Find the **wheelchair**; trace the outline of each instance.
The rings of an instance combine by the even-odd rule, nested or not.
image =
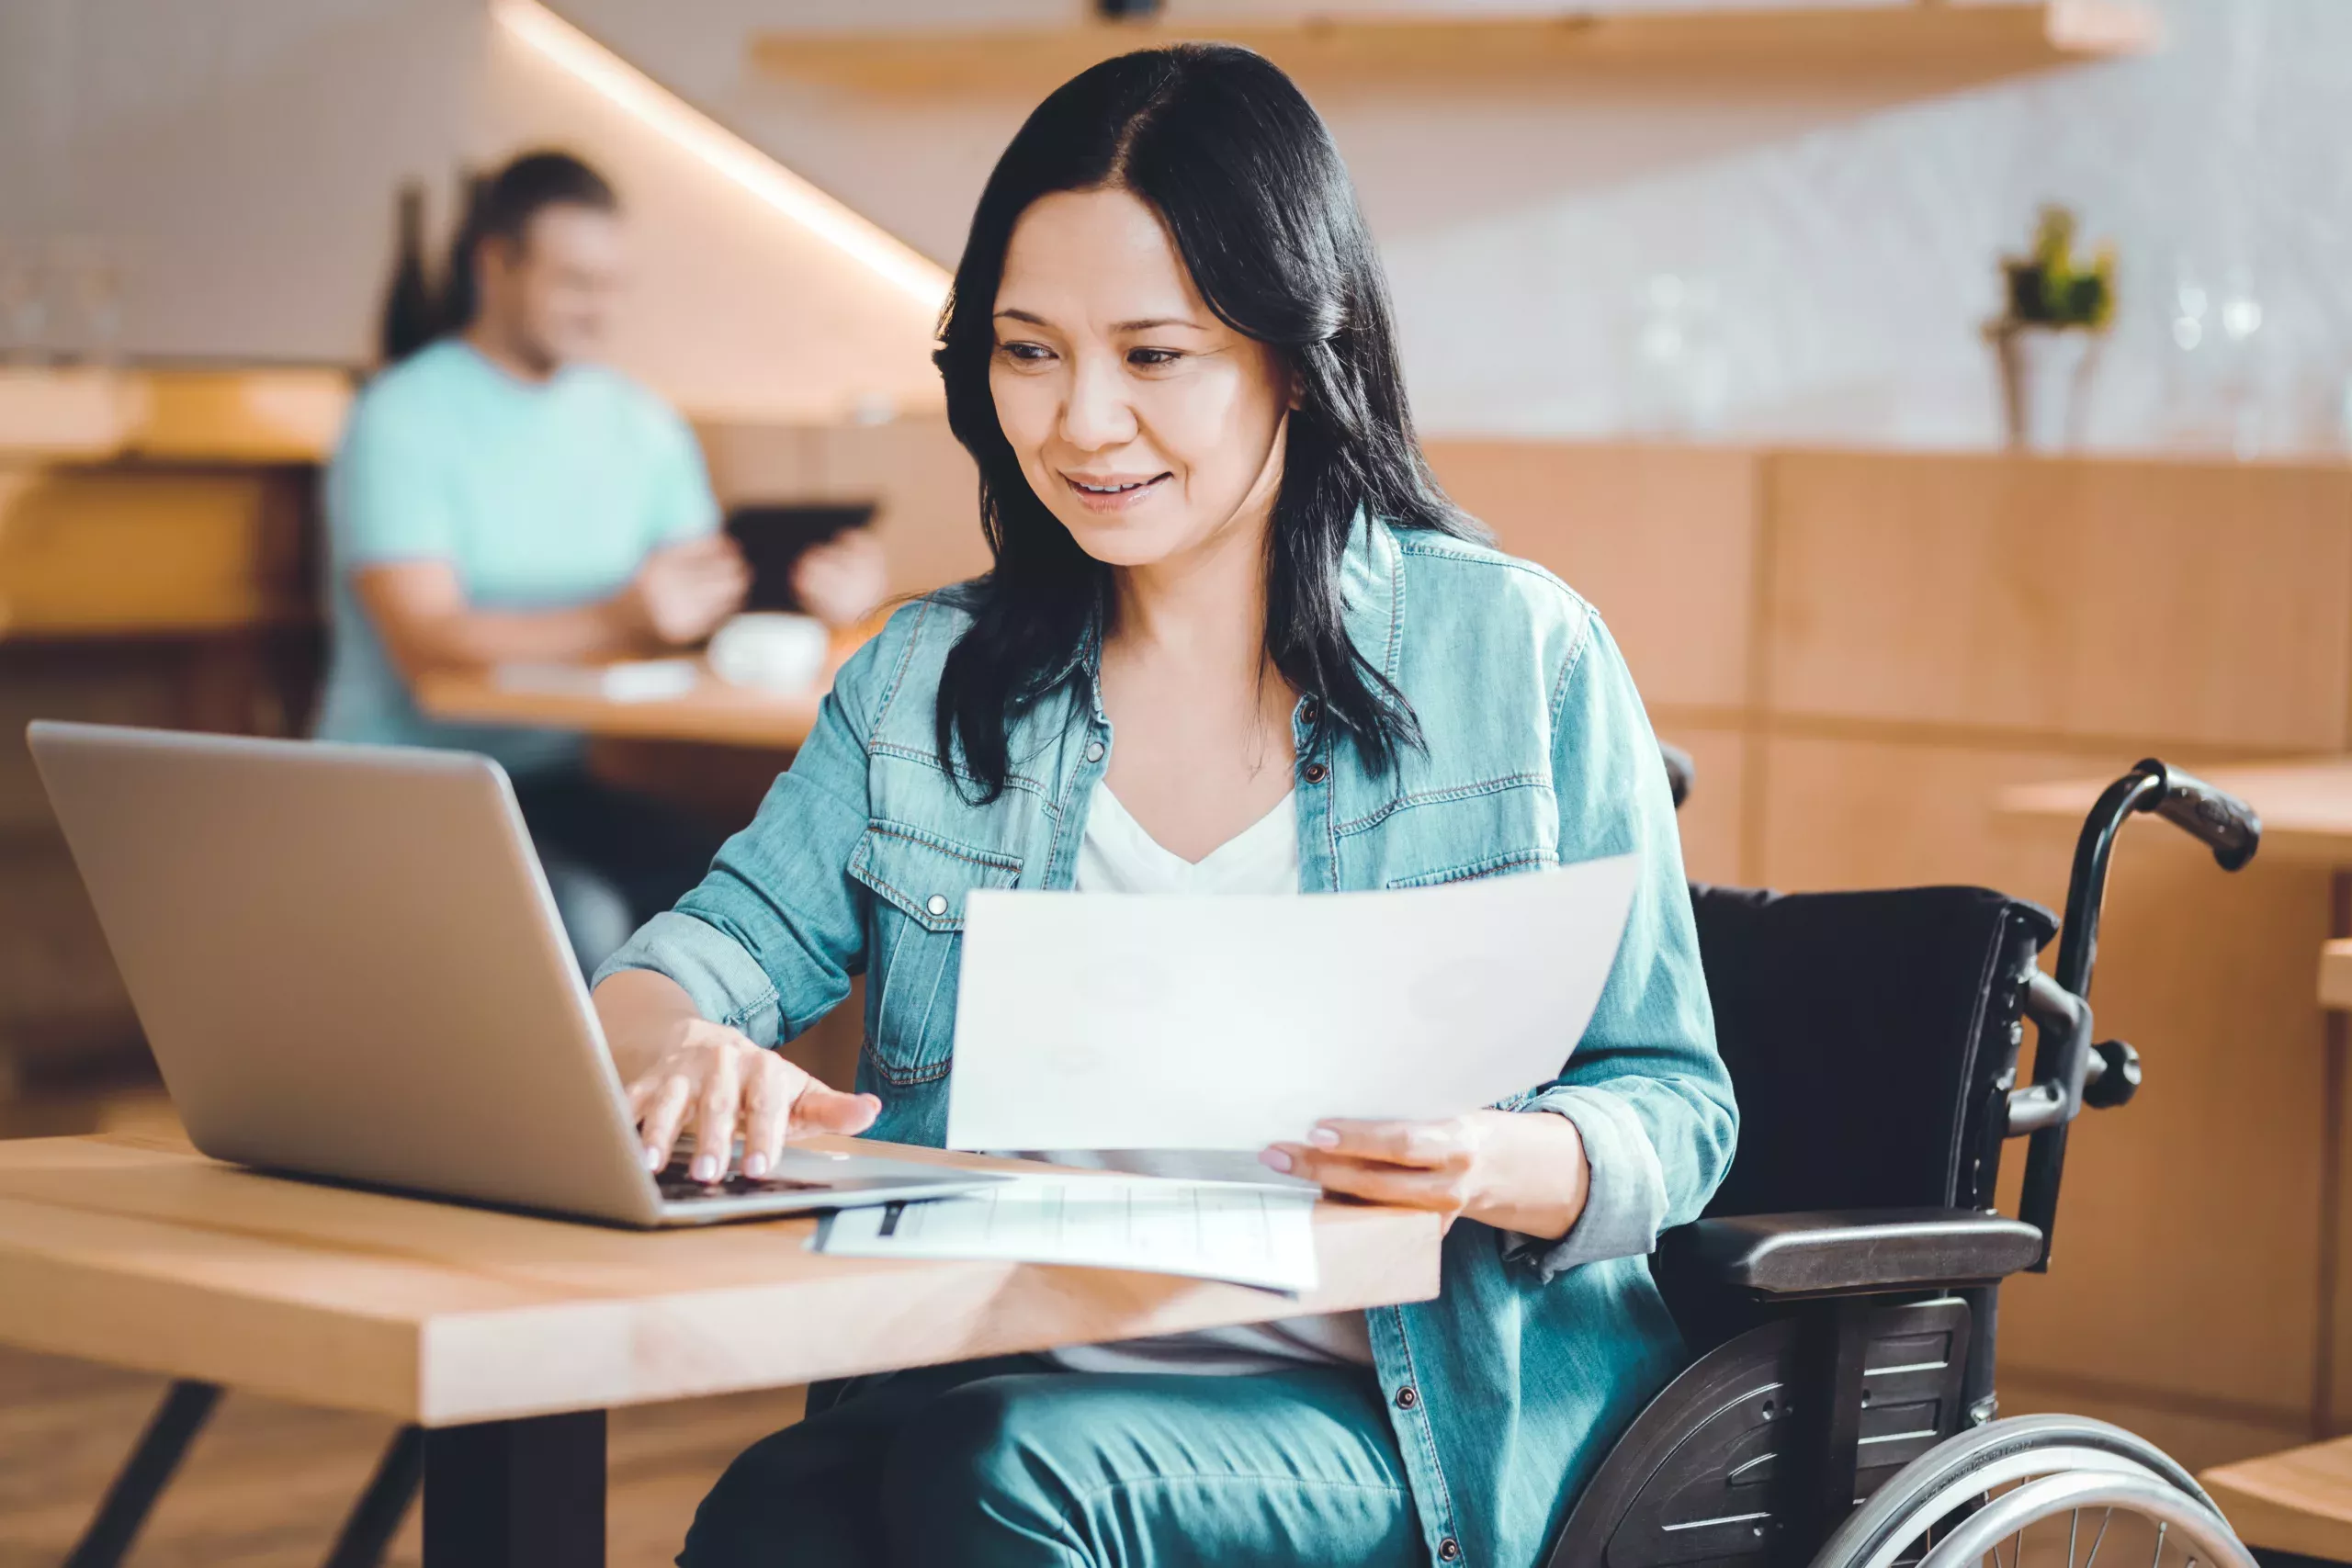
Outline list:
[[[2139,1561],[2156,1568],[2254,1568],[2255,1560],[2189,1473],[2142,1438],[2105,1422],[2052,1414],[1997,1419],[1994,1379],[1998,1282],[2010,1273],[2048,1269],[2069,1124],[2082,1110],[2123,1106],[2142,1081],[2138,1054],[2121,1041],[2094,1042],[2088,997],[2110,850],[2129,817],[2153,812],[2205,841],[2224,871],[2245,866],[2259,845],[2260,822],[2243,803],[2153,759],[2109,786],[2087,818],[2076,846],[2063,925],[2039,906],[1969,886],[1785,896],[1694,884],[1690,889],[1719,1040],[1743,1112],[1737,1157],[1702,1218],[1664,1235],[1652,1268],[1696,1358],[1638,1416],[1592,1475],[1548,1559],[1549,1568],[1782,1567],[1945,1568]],[[1993,1195],[2006,1142],[2028,1140],[2018,1215],[1996,1213]],[[1690,782],[1689,761],[1667,753],[1678,807]],[[2031,1080],[2017,1079],[2026,1022],[2037,1032]],[[2037,954],[2057,936],[2054,974],[2037,968]]]

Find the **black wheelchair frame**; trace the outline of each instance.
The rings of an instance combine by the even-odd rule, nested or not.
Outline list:
[[[1973,887],[1782,896],[1693,885],[1691,893],[1721,1043],[1743,1111],[1741,1153],[1704,1217],[1666,1235],[1652,1267],[1697,1359],[1638,1416],[1588,1482],[1548,1559],[1549,1568],[1664,1568],[1669,1564],[1847,1564],[1850,1516],[1892,1478],[1935,1465],[1930,1456],[1996,1418],[1994,1371],[1998,1280],[2049,1267],[2069,1125],[2083,1109],[2123,1105],[2141,1083],[2138,1054],[2120,1040],[2094,1043],[2088,1001],[2109,863],[2119,830],[2134,814],[2157,814],[2207,843],[2222,870],[2236,871],[2255,856],[2261,824],[2243,803],[2152,758],[2109,786],[2088,815],[2076,845],[2063,927],[2040,907]],[[2131,1462],[2210,1509],[2186,1472],[2129,1435],[2071,1417],[2067,1441],[2131,1449]],[[2029,1139],[2018,1215],[1993,1208],[2003,1144]],[[1690,761],[1668,748],[1665,761],[1678,807],[1690,785]],[[2032,1080],[2016,1081],[2025,1021],[2037,1031]],[[2061,940],[2052,974],[2041,973],[2036,957],[2054,934]],[[1885,1557],[1888,1525],[1875,1519],[1877,1557]]]

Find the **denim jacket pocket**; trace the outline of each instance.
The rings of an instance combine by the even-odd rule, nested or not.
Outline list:
[[[950,1066],[966,897],[974,890],[1014,886],[1023,867],[1019,857],[975,847],[908,825],[880,819],[870,824],[848,863],[849,874],[874,893],[865,1025],[866,1049],[882,1078],[901,1087],[944,1078]]]

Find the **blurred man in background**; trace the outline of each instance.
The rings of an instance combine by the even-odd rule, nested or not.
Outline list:
[[[594,170],[566,153],[523,155],[481,185],[452,253],[448,332],[380,375],[358,400],[327,479],[333,653],[317,732],[323,739],[458,748],[489,753],[507,768],[582,967],[593,964],[703,875],[721,835],[675,807],[595,781],[578,735],[444,724],[419,712],[411,687],[427,672],[518,662],[589,662],[660,654],[701,642],[741,604],[750,581],[742,558],[724,535],[697,444],[684,422],[640,385],[593,362],[624,278],[624,236],[615,191]]]

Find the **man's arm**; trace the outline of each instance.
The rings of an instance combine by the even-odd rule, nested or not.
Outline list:
[[[504,662],[587,662],[639,656],[699,641],[740,604],[749,581],[741,558],[723,536],[707,536],[658,549],[620,593],[590,604],[536,611],[488,611],[470,605],[453,566],[440,559],[402,560],[360,567],[352,575],[355,592],[405,680],[440,670],[480,668]]]

